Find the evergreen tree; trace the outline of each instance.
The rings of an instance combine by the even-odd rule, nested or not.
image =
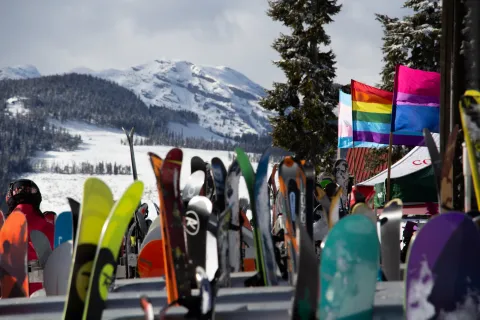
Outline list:
[[[273,42],[273,47],[280,55],[281,59],[274,62],[286,75],[286,83],[273,83],[273,89],[267,91],[267,95],[260,103],[265,109],[277,111],[278,115],[271,118],[273,144],[294,152],[299,157],[312,160],[315,164],[327,168],[336,151],[336,142],[337,138],[336,121],[332,111],[338,102],[338,91],[334,89],[333,82],[335,75],[335,56],[331,50],[319,50],[330,44],[330,37],[325,33],[324,25],[333,22],[332,17],[340,11],[341,7],[336,0],[270,0],[269,4],[270,8],[267,13],[274,21],[279,21],[292,30],[290,35],[282,34]]]
[[[388,90],[393,90],[393,83],[396,64],[403,64],[416,69],[439,72],[440,68],[440,44],[442,15],[441,10],[441,0],[408,0],[404,3],[403,8],[413,9],[413,15],[406,16],[402,19],[396,18],[392,18],[386,15],[376,14],[376,18],[382,25],[384,34],[382,50],[383,54],[384,65],[381,72],[382,80],[382,88]]]
[[[397,64],[405,65],[416,69],[440,72],[440,43],[442,14],[441,11],[441,0],[408,0],[404,3],[403,8],[413,9],[413,14],[403,17],[402,19],[381,14],[376,14],[376,20],[380,22],[382,26],[384,34],[382,38],[383,42],[382,49],[384,64],[381,71],[381,83],[379,87],[385,90],[393,91],[395,70]],[[386,161],[387,148],[380,148],[378,149],[372,149],[366,157],[367,169],[373,170]],[[396,162],[412,149],[412,147],[398,146],[394,146],[392,152],[392,163]]]

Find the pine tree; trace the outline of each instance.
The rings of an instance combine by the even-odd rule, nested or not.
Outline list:
[[[413,14],[405,17],[402,19],[381,14],[376,14],[376,20],[380,22],[382,26],[384,34],[382,38],[383,42],[382,49],[384,64],[381,71],[381,83],[379,87],[385,90],[393,91],[395,68],[397,64],[402,64],[416,69],[440,72],[440,44],[442,13],[441,12],[441,0],[408,0],[404,3],[403,8],[408,8],[413,10]],[[378,149],[372,149],[366,157],[367,169],[373,170],[386,161],[387,148],[380,148]],[[394,146],[392,150],[392,163],[396,162],[412,149],[412,147],[398,146]]]
[[[405,17],[402,19],[396,18],[392,18],[386,15],[376,14],[376,18],[381,24],[384,32],[382,49],[384,65],[381,72],[382,80],[381,88],[388,90],[393,90],[393,83],[396,64],[403,64],[416,69],[439,72],[440,68],[440,44],[442,15],[441,10],[441,0],[408,0],[404,3],[403,8],[408,8],[413,10],[413,14]]]
[[[331,50],[320,50],[330,44],[330,37],[325,33],[324,25],[333,22],[332,17],[340,11],[341,7],[336,0],[270,0],[269,4],[270,8],[267,13],[274,21],[279,21],[292,30],[290,34],[282,34],[274,42],[272,47],[280,54],[281,59],[273,63],[283,70],[287,79],[285,83],[273,83],[273,89],[267,91],[267,96],[259,103],[265,108],[279,113],[271,119],[273,144],[294,152],[299,157],[312,160],[315,164],[324,168],[328,167],[336,150],[337,129],[335,115],[331,112],[338,102],[338,91],[333,89],[333,80],[335,76],[335,56]]]

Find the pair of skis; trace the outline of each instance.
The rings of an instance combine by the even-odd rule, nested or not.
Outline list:
[[[121,244],[129,222],[137,207],[143,193],[143,182],[136,181],[130,185],[119,200],[114,203],[113,196],[110,189],[102,180],[92,177],[85,180],[83,197],[81,205],[70,273],[63,319],[100,319],[104,310],[110,286],[114,281],[116,275],[114,274]]]

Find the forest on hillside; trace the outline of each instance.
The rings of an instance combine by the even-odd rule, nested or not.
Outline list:
[[[0,80],[0,103],[5,108],[0,114],[0,202],[2,205],[8,184],[14,177],[33,170],[29,159],[36,151],[65,150],[75,150],[81,142],[81,137],[71,135],[63,129],[52,126],[47,120],[55,119],[61,122],[71,120],[83,121],[91,124],[119,129],[135,127],[135,133],[147,138],[135,141],[139,144],[150,145],[156,144],[212,150],[233,150],[237,146],[241,146],[248,152],[260,152],[271,143],[270,137],[259,137],[255,135],[246,135],[234,138],[226,137],[224,141],[187,138],[180,134],[169,130],[168,125],[171,121],[186,125],[199,122],[198,115],[192,112],[171,110],[163,106],[149,107],[134,93],[115,83],[88,75],[72,74],[66,74],[19,80]],[[14,116],[7,111],[7,100],[13,97],[22,97],[25,107],[30,111],[26,114]]]

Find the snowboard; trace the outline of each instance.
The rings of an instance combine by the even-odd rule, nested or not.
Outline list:
[[[416,237],[411,245],[408,257],[405,281],[405,307],[407,319],[478,319],[480,280],[478,252],[480,251],[480,236],[477,228],[470,217],[461,212],[450,212],[432,217],[417,233]]]
[[[203,159],[197,156],[193,156],[190,161],[191,169],[191,174],[192,174],[197,171],[203,171],[205,174],[206,168],[206,164],[203,160]]]
[[[311,161],[306,161],[303,166],[303,170],[305,175],[306,181],[306,192],[305,196],[306,206],[306,229],[310,239],[313,239],[313,234],[314,212],[314,205],[315,183],[315,168]]]
[[[294,225],[299,206],[299,189],[296,180],[298,173],[301,169],[296,161],[294,161],[292,157],[288,156],[280,162],[279,169],[279,177],[280,193],[284,199],[278,200],[283,202],[282,206],[285,210],[285,214],[281,213],[285,224],[285,231],[284,235],[285,241],[285,248],[287,255],[287,264],[288,280],[290,285],[295,284],[295,273],[297,269],[297,259],[298,245],[296,240],[295,227]]]
[[[46,235],[42,232],[38,230],[32,230],[30,233],[30,239],[32,243],[37,256],[39,262],[42,269],[45,268],[45,265],[49,257],[52,252],[52,250],[50,242]]]
[[[298,227],[299,237],[299,248],[297,278],[293,302],[292,313],[291,320],[301,320],[305,319],[312,320],[316,320],[317,309],[318,305],[318,289],[319,283],[318,260],[314,249],[314,245],[307,231],[300,223]]]
[[[267,286],[279,285],[276,273],[277,267],[271,232],[272,228],[271,223],[271,219],[268,190],[268,173],[269,161],[271,152],[270,148],[267,148],[262,155],[258,164],[254,184],[254,195],[255,199],[254,203],[255,207],[255,218],[256,216],[255,226],[259,231],[261,241],[256,243],[261,247],[263,270],[263,275],[262,273],[263,283]]]
[[[153,221],[149,229],[147,234],[144,239],[140,247],[140,252],[150,241],[157,240],[162,240],[161,236],[160,219],[158,215]]]
[[[24,214],[16,208],[8,217],[5,221],[0,233],[0,270],[3,270],[0,274],[1,299],[9,298],[28,297],[29,295],[28,268],[27,264],[28,242],[28,237],[27,222]]]
[[[273,202],[271,206],[272,208],[272,218],[271,223],[273,226],[275,222],[277,217],[276,203],[277,195],[277,187],[275,179],[275,176],[277,172],[278,168],[278,164],[274,164],[272,171],[269,178],[268,185],[270,193],[271,193]]]
[[[319,313],[319,319],[360,319],[371,320],[373,316],[373,307],[376,288],[376,280],[379,267],[379,247],[376,227],[369,218],[363,215],[347,215],[335,224],[325,239],[320,264],[320,284],[321,292],[318,305]]]
[[[209,218],[212,212],[212,204],[210,200],[203,196],[195,196],[189,201],[185,216],[185,231],[187,235],[187,249],[189,260],[189,264],[196,267],[199,266],[206,270],[207,232],[207,227]]]
[[[164,256],[167,299],[169,304],[183,296],[190,296],[190,279],[188,261],[184,232],[184,227],[182,213],[183,210],[180,196],[179,185],[183,154],[182,150],[175,148],[170,150],[164,160],[152,153],[149,153],[150,160],[155,174],[161,209],[161,219],[162,237]]]
[[[134,127],[131,128],[130,132],[126,131],[122,126],[122,129],[124,132],[127,138],[127,140],[129,147],[131,159],[132,169],[133,177],[134,181],[138,179],[138,175],[137,174],[135,158],[133,145],[134,143],[133,139],[134,131]]]
[[[377,217],[374,211],[365,203],[356,203],[352,209],[352,214],[361,214],[366,216],[371,219],[374,224],[378,223],[377,222]]]
[[[137,261],[137,268],[140,278],[159,277],[165,275],[164,258],[164,251],[163,241],[159,239],[155,239],[148,242],[140,251]]]
[[[204,195],[203,190],[204,192],[203,188],[205,181],[205,172],[203,171],[194,171],[189,177],[186,184],[185,185],[182,192],[182,200],[184,204],[185,207],[188,206],[188,203],[192,197],[199,195]]]
[[[339,159],[335,161],[334,166],[333,172],[335,179],[336,183],[341,187],[342,191],[340,205],[342,209],[346,208],[348,203],[348,191],[349,175],[349,171],[348,162],[344,159]]]
[[[91,270],[89,281],[88,289],[85,300],[85,306],[83,314],[83,319],[100,320],[106,305],[109,289],[116,276],[113,271],[115,271],[122,239],[125,233],[132,216],[136,211],[138,204],[141,200],[144,188],[143,182],[136,180],[126,190],[111,210],[103,226],[96,250],[95,257]]]
[[[55,223],[54,238],[54,248],[56,248],[63,243],[73,239],[73,221],[72,212],[68,211],[60,213],[56,219]]]
[[[434,173],[435,180],[438,197],[440,203],[441,184],[442,166],[442,161],[441,157],[434,140],[430,132],[427,128],[423,128],[423,134],[428,151],[430,155],[431,160]]]
[[[53,250],[46,263],[43,273],[43,285],[47,296],[66,295],[67,293],[70,270],[65,264],[66,261],[72,261],[73,245],[72,239],[64,242]]]
[[[397,281],[401,280],[400,267],[400,230],[402,218],[402,212],[403,204],[400,199],[393,199],[385,205],[383,210],[379,217],[380,225],[381,252],[382,264],[382,269],[388,281]]]
[[[221,159],[214,157],[211,164],[215,189],[215,199],[213,203],[213,213],[218,216],[222,212],[224,211],[226,206],[225,195],[225,183],[227,175],[227,171]]]
[[[328,217],[329,228],[331,229],[340,219],[340,209],[341,199],[342,193],[343,191],[341,187],[338,187],[333,197],[332,198],[330,205]]]
[[[104,224],[113,206],[113,196],[109,187],[101,180],[94,177],[86,178],[84,185],[84,190],[79,219],[78,230],[74,244],[73,261],[72,261],[66,300],[63,316],[64,320],[69,320],[82,319],[88,287],[98,244]]]
[[[228,237],[228,251],[229,263],[233,272],[239,272],[244,270],[244,260],[245,256],[242,247],[243,237],[242,226],[240,222],[239,188],[239,184],[242,173],[238,161],[234,159],[228,169],[225,187],[225,199],[227,207],[231,208],[230,218],[220,215],[219,218],[219,223],[226,224],[229,224]],[[218,261],[219,265],[224,262]],[[222,229],[227,228],[225,224]],[[219,245],[217,240],[217,246]],[[224,249],[218,249],[222,251]]]
[[[72,231],[73,229],[72,235],[72,239],[75,246],[75,242],[77,238],[76,234],[78,230],[78,225],[80,213],[80,203],[73,199],[67,197],[68,202],[71,209],[73,226]]]

